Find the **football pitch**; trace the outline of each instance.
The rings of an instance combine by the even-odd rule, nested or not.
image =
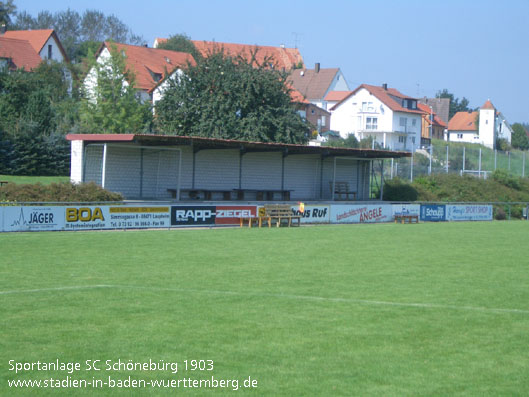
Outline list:
[[[240,393],[280,396],[523,395],[529,391],[529,221],[504,222],[309,226],[297,228],[98,232],[0,233],[0,395],[168,395],[230,395]]]

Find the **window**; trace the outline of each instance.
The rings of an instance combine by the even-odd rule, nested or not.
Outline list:
[[[373,102],[362,102],[362,111],[365,112],[374,112],[374,109]]]
[[[463,134],[462,133],[458,133],[457,136],[458,139],[462,139],[463,138]]]
[[[48,45],[48,59],[52,59],[52,45],[50,45],[52,44]]]
[[[408,102],[405,98],[403,101],[403,106],[404,108],[408,108]]]
[[[399,136],[399,143],[405,143],[406,140],[404,136]]]
[[[412,137],[412,143],[415,144],[415,137]]]
[[[412,119],[412,126],[414,126],[415,128],[416,124],[416,119]]]
[[[322,126],[326,126],[326,117],[324,114],[321,118],[321,124]]]
[[[402,127],[406,127],[407,125],[407,118],[403,117],[400,117],[399,124]]]
[[[376,117],[367,117],[366,120],[366,130],[377,130],[377,123],[378,121]]]

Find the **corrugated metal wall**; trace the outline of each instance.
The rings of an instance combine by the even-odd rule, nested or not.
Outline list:
[[[103,150],[103,146],[99,146],[87,145],[85,149],[84,165],[83,178],[83,182],[93,182],[97,184],[97,185],[101,185],[102,181],[102,166]]]
[[[106,171],[105,182],[105,188],[112,191],[116,191],[121,193],[127,198],[140,198],[141,154],[140,149],[134,148],[114,147],[108,144],[107,151]]]
[[[285,157],[284,170],[284,188],[287,190],[292,190],[291,195],[291,200],[316,200],[320,198],[320,181],[321,155],[290,155]]]
[[[245,153],[242,158],[241,181],[241,188],[246,189],[281,189],[282,167],[282,152],[251,152],[249,153]]]
[[[239,182],[239,150],[225,149],[227,150],[201,150],[195,154],[195,188],[222,189],[233,189],[238,188]]]

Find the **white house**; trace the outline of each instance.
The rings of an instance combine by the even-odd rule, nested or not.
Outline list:
[[[53,29],[46,29],[42,30],[34,30],[12,31],[6,31],[3,37],[8,38],[28,41],[36,52],[38,53],[42,60],[50,59],[59,62],[68,61],[67,55],[57,35]]]
[[[407,96],[392,88],[388,88],[385,83],[382,87],[363,84],[346,95],[343,93],[329,94],[328,99],[340,99],[331,109],[331,130],[338,131],[343,139],[353,133],[358,140],[368,137],[373,137],[378,144],[387,149],[413,151],[420,146],[421,138],[421,119],[423,112],[417,107],[417,99]]]
[[[510,144],[512,133],[512,128],[505,118],[502,113],[497,111],[489,99],[478,111],[468,112],[457,112],[448,123],[448,131],[447,140],[455,142],[462,142],[482,144],[492,149],[496,148],[496,142],[497,138],[501,138],[506,139]]]
[[[114,47],[126,56],[126,69],[132,71],[135,77],[135,86],[138,90],[140,98],[143,102],[153,102],[161,98],[163,91],[167,84],[163,81],[169,76],[175,76],[181,74],[181,69],[189,63],[194,64],[195,61],[191,55],[187,53],[116,43],[104,42],[101,46],[96,54],[98,63],[103,64],[109,60],[111,55],[110,50]],[[97,80],[95,75],[95,71],[93,68],[87,75],[84,82],[85,89],[89,92],[92,92]]]

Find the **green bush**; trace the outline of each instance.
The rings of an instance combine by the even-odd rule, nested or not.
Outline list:
[[[124,199],[121,194],[108,191],[100,187],[94,183],[75,184],[66,182],[67,183],[54,183],[47,185],[39,184],[20,184],[10,183],[0,187],[0,202],[89,202],[120,201]]]
[[[408,183],[404,182],[397,178],[393,178],[395,179],[385,181],[384,188],[383,196],[383,200],[388,201],[416,201],[418,197],[418,192],[413,186]]]
[[[503,185],[511,188],[516,190],[520,190],[521,189],[520,180],[521,178],[512,175],[506,172],[505,170],[497,169],[492,174],[492,178],[497,182]]]

